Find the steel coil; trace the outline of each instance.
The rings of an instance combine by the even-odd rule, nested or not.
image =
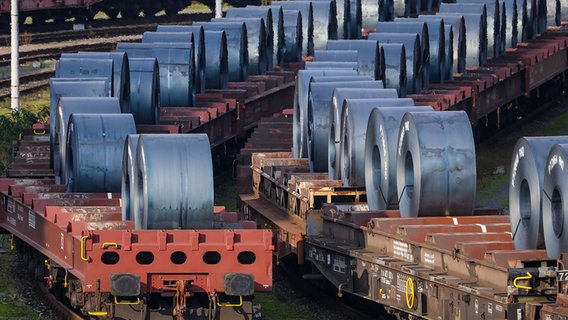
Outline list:
[[[341,129],[339,147],[336,151],[340,153],[339,158],[340,176],[344,186],[365,186],[365,148],[367,133],[367,126],[371,112],[375,107],[396,106],[413,106],[415,102],[410,99],[397,99],[393,98],[387,99],[353,99],[349,98],[344,100],[341,112]],[[384,89],[388,91],[393,89]]]
[[[420,40],[421,54],[422,60],[421,64],[422,68],[422,89],[428,89],[430,78],[430,45],[429,30],[425,21],[414,21],[412,22],[408,21],[404,22],[396,22],[391,21],[387,22],[378,22],[376,27],[377,33],[390,33],[395,34],[399,33],[406,34],[406,33],[419,35]]]
[[[429,39],[428,46],[429,52],[423,51],[427,58],[423,58],[423,62],[429,61],[429,82],[436,83],[443,83],[445,78],[444,73],[446,69],[446,51],[444,50],[445,40],[445,33],[444,22],[442,18],[437,18],[435,19],[430,19],[421,21],[427,25],[428,39]],[[398,18],[393,22],[402,22],[407,23],[413,21],[418,21],[414,18]]]
[[[66,183],[67,170],[66,166],[67,150],[68,146],[67,141],[67,137],[69,118],[73,113],[120,113],[120,101],[116,98],[70,97],[61,97],[57,106],[56,115],[53,119],[54,125],[54,135],[58,134],[55,143],[59,143],[59,147],[54,149],[59,150],[59,157],[56,156],[54,163],[54,170],[55,174],[60,176],[62,183]]]
[[[272,26],[270,32],[272,32],[273,48],[273,66],[277,65],[282,67],[284,64],[282,54],[285,47],[284,20],[284,15],[283,10],[281,6],[272,6],[268,5],[261,7],[263,11],[264,10],[270,9],[270,18],[272,22]],[[244,9],[253,8],[260,8],[256,6],[249,5]],[[267,12],[267,20],[269,18]],[[269,69],[273,71],[273,68]]]
[[[435,18],[443,18],[445,24],[449,24],[453,27],[451,28],[452,36],[452,43],[453,55],[447,55],[448,58],[452,56],[452,62],[447,65],[450,71],[449,65],[453,66],[452,73],[465,73],[466,69],[466,57],[467,53],[466,40],[466,29],[465,20],[463,16],[451,15],[441,16],[443,15],[436,15]],[[426,16],[420,15],[417,19],[430,19]]]
[[[402,98],[406,97],[407,93],[406,55],[404,44],[400,43],[393,43],[391,44],[383,44],[380,48],[384,63],[382,74],[380,79],[384,82],[386,88],[392,88],[397,90],[398,96]]]
[[[371,33],[368,37],[373,40],[378,40],[381,45],[387,43],[402,43],[405,45],[406,61],[407,83],[407,93],[415,94],[416,93],[420,93],[423,87],[423,72],[427,68],[422,68],[422,59],[421,55],[422,51],[420,43],[420,39],[417,34],[403,33]]]
[[[133,202],[136,198],[135,180],[136,176],[135,166],[136,160],[136,151],[139,135],[137,134],[129,134],[126,138],[123,152],[122,167],[121,201],[122,213],[122,220],[133,220],[134,216],[132,200]],[[136,229],[141,229],[141,226],[135,226]]]
[[[302,20],[301,26],[302,28],[302,38],[301,36],[302,44],[302,56],[312,56],[314,49],[314,35],[313,12],[312,2],[298,1],[272,1],[271,5],[281,6],[284,11],[289,10],[296,10],[300,11],[301,15],[300,16]]]
[[[264,23],[264,26],[266,38],[266,51],[267,60],[266,62],[268,71],[274,71],[274,64],[278,61],[276,56],[278,48],[278,29],[273,28],[278,28],[277,21],[273,16],[272,9],[268,7],[248,6],[245,8],[239,8],[235,7],[231,8],[226,11],[225,17],[229,19],[233,18],[261,18]],[[247,31],[249,26],[247,24]]]
[[[557,144],[552,147],[547,158],[543,181],[542,215],[543,231],[547,254],[549,258],[559,258],[561,253],[568,252],[568,232],[564,232],[564,228],[568,229],[567,203],[568,195],[568,170],[565,170],[565,165],[568,164],[568,144]]]
[[[504,0],[504,16],[502,16],[504,23],[505,44],[505,48],[516,48],[519,37],[519,21],[521,21],[518,16],[518,4],[517,0]]]
[[[160,80],[160,105],[166,107],[191,107],[195,105],[195,87],[193,82],[195,69],[194,62],[194,55],[193,46],[189,43],[117,43],[117,52],[126,52],[130,58],[154,58],[158,59]]]
[[[194,63],[196,72],[194,79],[196,86],[198,92],[204,92],[207,86],[205,78],[206,58],[206,52],[204,36],[204,30],[201,26],[193,25],[158,25],[156,32],[176,33],[181,32],[189,32],[193,33],[194,55]],[[163,41],[157,40],[148,42],[181,42],[181,40],[174,40],[172,41]]]
[[[326,61],[349,62],[358,62],[358,55],[357,51],[349,50],[315,50],[314,55],[314,61]]]
[[[356,62],[351,62],[347,61],[343,62],[325,61],[307,61],[305,64],[305,70],[318,69],[327,69],[325,70],[334,69],[350,69],[356,71],[358,70],[358,63]]]
[[[309,93],[307,113],[307,119],[308,156],[311,172],[328,172],[328,145],[330,125],[330,112],[332,95],[335,88],[384,88],[382,81],[356,81],[350,81],[344,80],[337,82],[314,82],[312,77],[309,89]]]
[[[405,113],[411,111],[415,112],[434,111],[432,107],[428,106],[419,107],[417,106],[400,106],[396,107],[385,106],[374,108],[370,114],[365,136],[364,163],[365,185],[368,205],[370,210],[375,210],[398,209],[398,199],[396,185],[396,158],[398,135],[401,121]]]
[[[559,258],[562,253],[565,253],[568,248],[568,235],[564,231],[564,227],[568,228],[568,217],[565,217],[567,211],[565,202],[567,189],[566,183],[567,179],[566,171],[564,169],[568,157],[567,156],[568,144],[559,144],[553,146],[547,159],[547,164],[544,175],[543,190],[544,195],[542,204],[543,208],[543,228],[547,254],[549,258]]]
[[[54,164],[57,163],[59,167],[60,159],[59,150],[56,150],[55,145],[55,122],[57,111],[57,106],[61,97],[110,97],[112,88],[111,90],[108,78],[88,78],[84,79],[76,78],[50,78],[50,120],[51,118],[50,124],[50,168],[55,168]]]
[[[272,49],[272,43],[268,44],[267,41],[267,34],[265,28],[265,21],[261,18],[213,18],[210,23],[237,23],[244,22],[246,26],[248,48],[248,56],[249,60],[248,65],[248,70],[250,75],[261,75],[265,74],[268,67],[268,58],[272,59],[272,52],[268,52],[268,48]]]
[[[338,40],[338,30],[336,2],[335,0],[311,0],[313,13],[313,24],[314,50],[320,50],[325,49],[328,40]]]
[[[153,134],[140,135],[136,152],[136,177],[135,184],[136,194],[133,208],[135,224],[143,229],[211,229],[213,225],[213,177],[212,162],[209,139],[206,134],[168,135]]]
[[[498,32],[500,28],[500,18],[499,16],[500,12],[497,0],[486,0],[479,2],[471,2],[471,0],[462,0],[455,4],[449,4],[443,3],[440,8],[440,13],[444,13],[448,12],[455,13],[468,13],[466,14],[477,13],[482,14],[486,28],[485,29],[487,45],[487,57],[498,57],[500,54],[500,35]]]
[[[246,25],[243,23],[233,23],[227,23],[223,24],[217,23],[204,23],[202,25],[206,31],[224,31],[226,35],[228,56],[228,80],[235,82],[248,80],[249,70],[249,58],[247,32]]]
[[[568,19],[568,0],[560,0],[560,18],[562,22],[563,19],[566,20]]]
[[[309,85],[310,81],[313,76],[339,76],[343,75],[348,76],[356,76],[357,74],[356,70],[338,69],[332,69],[328,70],[320,69],[314,69],[310,70],[299,70],[296,77],[295,91],[293,105],[293,139],[292,156],[296,158],[307,158],[307,115],[308,93]]]
[[[371,89],[337,88],[333,91],[332,100],[332,105],[330,109],[330,124],[328,144],[328,175],[331,180],[336,180],[341,178],[341,156],[340,152],[341,134],[341,120],[342,110],[345,99],[398,99],[396,90],[392,89]],[[407,103],[413,102],[410,98]]]
[[[136,129],[133,116],[129,114],[95,114],[73,113],[69,118],[68,136],[67,137],[68,151],[66,155],[66,179],[68,192],[121,192],[122,162],[124,144],[127,134],[136,134]]]
[[[121,109],[123,113],[130,113],[130,85],[129,62],[129,58],[125,53],[115,52],[79,52],[75,54],[61,54],[61,58],[65,58],[82,57],[92,59],[111,59],[113,62],[113,96],[119,98]]]
[[[517,42],[527,42],[530,38],[530,32],[531,27],[529,21],[530,17],[530,13],[528,10],[528,3],[532,0],[518,0],[517,2],[518,36]]]
[[[518,140],[515,146],[511,163],[510,172],[509,201],[509,213],[514,244],[517,250],[544,248],[543,230],[542,221],[542,196],[543,180],[547,163],[547,157],[552,147],[556,144],[564,144],[568,143],[568,137],[562,136],[553,136],[551,137],[523,137]]]
[[[228,82],[228,58],[227,39],[224,31],[204,31],[205,43],[205,49],[207,53],[207,56],[205,60],[205,81],[207,89],[223,89],[227,88]]]
[[[411,16],[412,6],[414,3],[414,6],[417,0],[407,0],[409,1],[401,0],[394,0],[393,4],[393,8],[395,17],[407,17]]]
[[[541,19],[541,24],[539,28],[539,33],[546,32],[546,26],[560,26],[561,22],[561,0],[546,0],[546,3],[541,0],[542,6],[546,6],[541,8],[541,14],[543,9],[547,19]],[[546,25],[542,25],[543,22]]]
[[[463,16],[465,22],[466,32],[466,46],[467,50],[466,55],[466,66],[470,67],[485,66],[487,59],[487,32],[486,21],[483,17],[483,14],[472,13],[470,14],[445,12],[437,14],[445,18],[451,15]]]
[[[361,23],[359,27],[365,29],[374,28],[376,24],[379,19],[379,4],[380,0],[360,0]]]
[[[294,63],[302,61],[302,45],[303,41],[302,28],[302,16],[300,10],[282,10],[283,14],[283,36],[281,58],[282,64],[290,62]],[[273,7],[283,9],[279,5]]]
[[[380,70],[377,62],[380,58],[379,45],[378,41],[347,40],[327,41],[326,50],[354,50],[358,52],[358,73],[361,75],[366,75],[371,76],[375,79],[379,80]]]
[[[537,29],[537,8],[539,1],[537,0],[525,0],[526,8],[525,14],[523,14],[524,18],[523,25],[525,29],[526,33],[527,40],[532,40],[536,39]]]
[[[196,26],[194,26],[195,31],[160,32],[152,32],[148,31],[143,33],[142,43],[190,43],[194,49],[194,61],[195,71],[193,75],[193,83],[195,87],[195,91],[201,93],[205,92],[205,81],[204,77],[205,71],[205,48],[204,43],[203,28]]]
[[[114,77],[113,72],[114,68],[112,59],[99,59],[74,57],[72,58],[61,58],[56,63],[55,78],[74,78],[78,79],[101,78],[107,78],[110,85],[110,96],[115,96],[114,91]]]
[[[159,68],[157,58],[130,58],[130,93],[131,91],[130,106],[131,112],[137,124],[159,124],[160,90]]]
[[[476,166],[475,145],[469,119],[465,111],[447,111],[443,112],[407,112],[402,119],[398,139],[396,164],[397,168],[397,187],[401,217],[434,216],[447,216],[472,215],[475,203],[476,181]]]
[[[348,0],[350,9],[349,8],[349,13],[348,20],[346,20],[347,30],[349,36],[345,39],[361,39],[362,21],[362,0]]]

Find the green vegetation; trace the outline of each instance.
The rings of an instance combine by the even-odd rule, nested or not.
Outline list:
[[[306,312],[297,307],[294,303],[290,303],[289,298],[283,294],[278,294],[278,291],[274,291],[270,293],[256,293],[254,302],[261,305],[261,319],[266,320],[273,320],[286,318],[292,320],[314,320],[316,318],[306,315]]]
[[[11,252],[6,252],[4,253],[0,253],[0,314],[2,319],[8,319],[12,318],[17,319],[24,319],[37,320],[42,319],[41,315],[36,313],[27,306],[22,300],[17,288],[20,288],[20,284],[17,281],[18,277],[13,276],[16,271],[16,256]]]
[[[34,123],[41,122],[46,122],[49,116],[49,93],[46,89],[26,98],[26,102],[21,104],[20,112],[16,114],[12,114],[10,107],[10,99],[5,99],[0,102],[0,171],[5,169],[12,159],[12,149],[11,151],[12,141],[16,140],[21,132],[23,128],[30,128]]]

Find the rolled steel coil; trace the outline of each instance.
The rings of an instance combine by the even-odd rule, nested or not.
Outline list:
[[[314,50],[322,50],[326,48],[326,44],[328,40],[338,40],[338,30],[336,2],[335,0],[311,0],[313,11],[313,24]]]
[[[560,0],[560,16],[561,20],[567,20],[568,18],[568,0]]]
[[[314,61],[327,61],[348,62],[358,62],[358,52],[353,50],[315,50],[314,55]]]
[[[284,11],[289,10],[296,10],[300,11],[302,21],[301,25],[302,29],[302,47],[302,56],[312,56],[314,49],[314,35],[313,12],[312,2],[298,1],[272,1],[271,5],[281,6]]]
[[[356,62],[351,62],[347,61],[343,62],[325,61],[307,61],[305,64],[305,70],[318,69],[350,69],[356,71],[358,70],[358,63]]]
[[[266,37],[267,65],[267,71],[274,71],[274,64],[278,61],[276,56],[278,48],[278,36],[279,30],[274,28],[279,28],[278,21],[279,17],[274,18],[273,16],[272,9],[268,7],[248,6],[245,8],[240,8],[234,7],[227,10],[224,16],[229,19],[234,18],[263,18],[264,26]],[[248,24],[247,29],[248,31]]]
[[[194,55],[194,63],[196,72],[194,79],[196,86],[196,91],[201,93],[204,92],[207,86],[205,78],[206,58],[206,52],[203,27],[195,25],[158,25],[156,32],[176,33],[181,32],[189,32],[193,33]],[[156,39],[152,39],[152,41],[145,40],[143,38],[142,42],[181,42],[181,40],[164,41]]]
[[[270,13],[272,22],[272,26],[270,32],[272,32],[273,46],[273,66],[277,65],[282,67],[284,64],[282,53],[285,48],[284,18],[283,10],[281,6],[271,6],[262,6],[263,10],[270,9]],[[260,8],[252,5],[248,5],[244,9],[253,8]],[[267,20],[269,18],[267,12]]]
[[[135,170],[136,158],[136,152],[139,136],[138,134],[128,134],[125,140],[122,164],[122,173],[121,196],[122,220],[133,220],[134,216],[133,208],[134,207],[131,201],[136,199],[135,179],[137,174]],[[135,226],[136,229],[141,229],[141,226]]]
[[[211,229],[213,225],[213,175],[210,143],[206,134],[171,135],[155,134],[144,134],[139,136],[138,144],[136,152],[135,199],[131,199],[130,203],[134,204],[134,216],[135,224],[143,229]]]
[[[420,93],[423,87],[423,81],[424,77],[422,72],[427,68],[422,68],[422,62],[423,60],[421,55],[422,51],[419,37],[417,34],[405,33],[370,33],[368,37],[373,40],[378,40],[381,45],[387,43],[401,43],[405,44],[407,80],[407,93],[413,94]]]
[[[339,161],[341,179],[344,186],[365,186],[365,143],[368,120],[371,112],[373,108],[383,106],[414,105],[414,101],[407,99],[399,99],[402,101],[395,101],[396,99],[351,99],[349,98],[344,100],[341,113],[340,142],[338,151],[340,154],[340,163]],[[392,89],[383,89],[386,90],[394,90]]]
[[[399,106],[397,107],[384,106],[374,108],[370,114],[366,131],[364,155],[364,165],[365,183],[368,206],[370,210],[375,210],[398,209],[398,201],[396,181],[396,157],[398,138],[401,120],[406,112],[415,112],[434,111],[432,107],[428,106]]]
[[[130,105],[131,111],[137,124],[159,124],[160,92],[160,80],[158,63],[156,58],[130,58],[130,93],[131,91]]]
[[[366,75],[371,76],[375,79],[379,79],[380,73],[379,64],[376,63],[380,58],[379,45],[378,41],[346,40],[332,40],[327,42],[326,46],[326,50],[354,50],[358,52],[358,71],[360,75]]]
[[[397,154],[397,186],[401,216],[408,217],[439,215],[449,216],[472,215],[475,203],[476,181],[476,166],[475,145],[469,119],[465,111],[447,111],[443,112],[407,112],[402,119],[398,137]]]
[[[372,89],[340,88],[336,88],[333,93],[332,98],[332,106],[330,109],[330,123],[328,146],[328,175],[331,180],[336,180],[341,178],[341,152],[340,146],[342,135],[341,120],[342,110],[345,99],[399,99],[395,89]],[[413,102],[410,98],[407,103]],[[395,103],[394,101],[388,103]]]
[[[75,78],[79,79],[98,78],[107,78],[110,85],[110,96],[115,96],[114,91],[113,59],[99,59],[74,57],[72,58],[61,58],[56,63],[55,78]]]
[[[203,30],[201,27],[195,26],[196,32],[153,32],[147,31],[143,33],[142,43],[169,43],[167,42],[176,43],[190,43],[194,49],[194,61],[195,71],[193,75],[193,82],[195,87],[195,91],[201,93],[205,92],[205,81],[204,77],[205,71],[205,48],[204,43]]]
[[[525,2],[526,6],[526,10],[524,16],[523,26],[525,27],[527,40],[532,40],[536,39],[537,29],[537,9],[539,0],[526,0]]]
[[[568,137],[564,136],[552,136],[548,137],[523,137],[518,140],[515,146],[511,162],[510,173],[509,200],[509,213],[514,244],[517,250],[534,249],[540,249],[544,248],[542,216],[542,204],[543,196],[542,194],[544,174],[547,167],[547,157],[552,147],[556,144],[564,144],[568,143]]]
[[[439,18],[435,19],[430,19],[421,21],[427,25],[428,39],[429,39],[428,46],[429,52],[424,51],[423,53],[427,57],[422,59],[424,62],[429,61],[429,77],[428,81],[434,83],[443,83],[445,79],[444,73],[446,69],[446,52],[444,48],[445,42],[445,30],[443,18]],[[418,21],[414,18],[397,18],[393,21],[407,23],[413,21]]]
[[[328,172],[328,145],[330,125],[330,111],[332,95],[335,88],[383,88],[383,82],[374,80],[368,81],[359,81],[356,79],[353,81],[342,80],[338,82],[314,82],[312,77],[309,89],[309,95],[307,113],[307,119],[308,156],[311,172]]]
[[[349,36],[345,39],[361,39],[362,21],[362,0],[349,0],[349,15],[348,20],[346,20],[347,31]]]
[[[227,88],[228,82],[228,58],[227,39],[224,31],[205,31],[204,35],[205,39],[205,48],[207,55],[205,62],[205,81],[207,89],[223,89]]]
[[[505,40],[503,32],[504,32],[503,23],[501,20],[504,16],[505,5],[503,0],[484,0],[480,3],[470,0],[457,0],[457,3],[469,6],[475,6],[479,7],[483,3],[486,8],[487,36],[488,40],[488,57],[497,57],[503,53],[504,53],[504,44]],[[470,8],[467,6],[466,10]],[[460,12],[464,12],[462,9]]]
[[[463,16],[453,15],[448,15],[444,16],[440,15],[436,15],[435,18],[443,18],[445,24],[449,24],[452,26],[451,30],[452,34],[452,43],[453,55],[447,55],[448,58],[452,58],[452,62],[447,64],[448,70],[450,70],[450,65],[453,66],[452,73],[465,73],[466,69],[467,50],[466,45],[466,29],[465,20]],[[422,15],[417,18],[420,19],[429,19],[429,17]]]
[[[472,14],[456,13],[451,13],[446,12],[437,14],[445,18],[449,15],[463,16],[466,28],[466,45],[467,49],[466,56],[466,66],[475,67],[485,65],[487,60],[487,33],[486,22],[483,17],[483,14],[471,13]]]
[[[59,150],[55,148],[56,131],[55,128],[55,120],[57,116],[57,108],[60,98],[65,97],[110,97],[112,89],[108,78],[86,78],[82,79],[78,78],[51,78],[50,81],[50,137],[50,167],[55,169],[55,163],[59,169],[60,164],[60,155]]]
[[[396,89],[399,97],[404,98],[407,94],[407,85],[406,62],[406,56],[404,44],[400,43],[392,43],[390,44],[383,44],[380,48],[384,63],[381,79],[385,85],[385,88],[391,88]]]
[[[227,23],[223,24],[213,23],[204,23],[202,25],[206,31],[224,31],[226,35],[228,56],[228,80],[235,82],[248,80],[249,70],[249,65],[248,42],[246,25],[243,23]]]
[[[518,30],[518,37],[517,42],[526,42],[530,39],[530,35],[532,28],[529,21],[530,17],[529,4],[532,0],[518,0],[517,3]]]
[[[67,141],[69,150],[66,155],[66,176],[68,192],[121,192],[122,162],[124,145],[127,134],[136,134],[136,128],[132,114],[95,114],[73,113],[69,119],[69,124]]]
[[[193,46],[189,43],[117,43],[117,52],[126,52],[130,58],[154,58],[158,59],[160,80],[160,105],[167,107],[191,107],[195,105],[195,87],[193,81],[194,77],[193,74],[195,70]]]
[[[328,70],[322,69],[313,69],[311,70],[299,70],[296,77],[295,91],[293,105],[293,140],[292,155],[296,158],[305,158],[308,156],[307,151],[307,115],[308,93],[309,85],[310,81],[313,76],[339,76],[343,75],[348,76],[357,76],[357,71],[350,69],[332,69]]]
[[[407,17],[411,16],[413,5],[415,8],[415,4],[417,0],[411,0],[407,1],[403,0],[394,0],[393,4],[393,8],[395,17]]]
[[[564,169],[568,162],[568,144],[557,144],[552,147],[548,155],[544,172],[543,185],[542,210],[542,215],[543,231],[547,254],[549,258],[559,258],[561,253],[568,252],[568,232],[563,229],[568,229],[567,201],[568,197],[568,168]]]
[[[248,59],[249,57],[248,69],[250,75],[261,75],[265,74],[268,68],[269,55],[272,60],[272,43],[267,43],[267,34],[265,28],[265,24],[263,18],[213,18],[210,23],[231,23],[235,22],[237,23],[244,22],[246,26],[248,46]],[[270,53],[268,50],[270,47]]]
[[[504,23],[505,44],[505,48],[516,48],[519,37],[519,30],[522,32],[522,27],[519,29],[519,21],[523,22],[518,16],[518,0],[504,0],[504,13],[502,17]]]
[[[60,183],[66,183],[68,172],[66,166],[67,150],[68,146],[67,141],[67,136],[69,120],[70,116],[74,113],[95,113],[99,114],[106,113],[120,113],[120,103],[118,99],[114,97],[110,98],[103,97],[99,98],[87,97],[60,97],[57,108],[56,115],[53,119],[54,125],[54,135],[56,132],[58,139],[54,142],[59,144],[59,148],[55,147],[59,152],[59,161],[54,161],[54,170],[55,174],[60,176]]]
[[[546,26],[560,26],[561,22],[561,13],[562,9],[560,0],[546,0],[546,4],[541,0],[541,4],[547,7],[543,8],[546,15],[546,20],[540,19],[546,22],[543,27],[542,23],[539,29],[539,33],[546,31]]]
[[[111,59],[113,62],[113,96],[119,98],[121,109],[123,113],[130,113],[130,85],[129,62],[128,56],[124,53],[118,52],[79,52],[74,54],[62,54],[60,58],[66,58],[81,57],[93,59]]]
[[[360,0],[359,6],[360,4],[361,19],[361,23],[358,28],[367,29],[375,28],[377,21],[381,20],[380,19],[381,13],[383,14],[381,19],[385,19],[385,11],[384,7],[385,1],[383,0]]]
[[[498,31],[500,27],[495,23],[499,23],[498,8],[495,3],[496,0],[493,2],[489,1],[473,2],[461,2],[454,4],[441,3],[440,10],[440,14],[449,13],[457,13],[470,14],[474,13],[482,15],[482,22],[485,26],[485,30],[486,38],[485,42],[487,57],[495,57],[499,55],[499,48],[500,48]],[[467,16],[466,18],[466,24],[467,22]],[[467,24],[465,28],[468,28]]]
[[[295,63],[302,61],[302,45],[303,41],[302,28],[302,16],[300,10],[282,10],[283,14],[283,23],[282,46],[283,46],[280,59],[282,65],[289,62]],[[273,7],[283,9],[279,5]]]
[[[351,3],[350,0],[336,0],[336,9],[337,31],[337,39],[350,39],[350,28],[349,24],[350,20],[350,7]]]
[[[406,33],[417,34],[420,38],[420,46],[422,50],[421,54],[422,60],[421,64],[422,66],[422,89],[427,89],[430,81],[430,45],[429,30],[425,21],[417,21],[398,22],[393,21],[385,22],[378,22],[376,27],[377,33]]]

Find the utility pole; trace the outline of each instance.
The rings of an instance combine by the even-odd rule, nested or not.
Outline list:
[[[11,3],[11,105],[12,113],[15,114],[19,112],[19,104],[20,100],[19,95],[19,27],[18,4],[18,0],[12,0]]]
[[[221,0],[216,0],[215,3],[215,18],[222,18],[222,13],[223,1]]]

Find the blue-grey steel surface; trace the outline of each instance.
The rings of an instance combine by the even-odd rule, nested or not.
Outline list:
[[[268,69],[269,60],[272,61],[272,50],[273,46],[272,42],[268,43],[268,41],[272,41],[272,38],[268,39],[265,27],[265,23],[263,18],[213,18],[210,23],[238,23],[243,22],[246,24],[248,47],[248,56],[249,60],[248,69],[250,75],[264,75]]]
[[[282,10],[283,14],[283,21],[282,50],[280,60],[282,64],[289,62],[300,62],[302,58],[303,33],[302,32],[302,13],[298,10]],[[280,6],[274,6],[274,8],[283,8]]]
[[[195,62],[194,63],[196,69],[194,80],[197,92],[204,92],[207,85],[204,77],[205,71],[206,50],[205,47],[204,30],[201,26],[195,25],[158,25],[156,32],[171,32],[175,33],[180,32],[189,32],[193,33],[194,55]],[[165,41],[151,41],[154,42],[167,42]],[[180,42],[179,41],[172,41],[174,42]]]
[[[194,60],[194,53],[193,46],[189,43],[126,43],[122,42],[117,44],[117,51],[122,52],[127,52],[130,58],[149,58],[154,57],[158,59],[160,78],[160,95],[161,99],[160,104],[165,107],[191,107],[195,105],[195,87],[193,82],[195,69]]]
[[[125,141],[122,163],[122,173],[121,196],[122,220],[134,220],[133,206],[131,201],[137,198],[135,196],[136,191],[135,187],[136,167],[135,168],[136,160],[136,151],[139,135],[137,134],[128,134]],[[136,229],[140,229],[140,226],[135,226]]]
[[[56,145],[55,147],[59,152],[59,160],[54,162],[54,172],[61,177],[61,183],[66,183],[66,177],[67,173],[66,166],[67,150],[68,146],[67,141],[67,137],[69,117],[74,113],[120,113],[120,103],[117,97],[60,97],[56,111],[56,115],[53,119],[54,125],[54,132],[58,137],[54,143],[59,143],[58,150]]]
[[[343,88],[336,88],[333,93],[332,98],[332,108],[330,108],[330,126],[328,144],[328,177],[333,180],[341,179],[341,141],[343,137],[341,135],[342,130],[341,125],[341,120],[342,110],[345,99],[364,99],[368,103],[373,102],[368,99],[393,99],[388,103],[402,103],[404,99],[398,98],[396,90],[392,89],[377,88],[373,90],[365,89]],[[407,99],[407,103],[413,103],[413,99]]]
[[[110,83],[108,78],[51,78],[50,81],[50,167],[55,169],[55,163],[59,169],[60,161],[60,150],[55,148],[56,131],[55,128],[55,120],[57,116],[57,106],[61,97],[110,97],[111,92]]]
[[[76,57],[70,58],[61,58],[56,63],[55,77],[58,78],[101,78],[99,77],[107,78],[110,84],[111,91],[110,92],[110,96],[115,96],[114,89],[114,77],[113,73],[114,67],[112,59],[99,59]]]
[[[207,89],[223,89],[227,88],[228,82],[228,58],[227,39],[224,31],[206,31],[204,36],[205,38],[205,51],[207,52],[205,72],[205,81]]]
[[[399,97],[404,98],[407,94],[407,81],[406,60],[406,56],[404,44],[400,43],[392,43],[388,44],[382,44],[380,49],[381,51],[382,60],[385,65],[381,67],[382,71],[381,79],[385,85],[385,88],[391,88],[396,89]]]
[[[367,201],[370,210],[377,210],[398,209],[398,201],[396,181],[396,155],[400,123],[405,113],[409,111],[434,111],[432,107],[428,106],[391,106],[375,107],[370,114],[366,131],[365,146],[364,155],[365,153],[365,181]]]
[[[136,154],[136,199],[130,203],[134,203],[134,214],[135,224],[144,229],[211,229],[213,225],[213,176],[211,152],[209,140],[206,134],[165,135],[161,134],[142,134],[139,138]]]
[[[226,23],[222,24],[216,23],[203,23],[202,25],[206,31],[224,31],[226,35],[228,56],[228,81],[247,81],[249,73],[249,66],[248,43],[246,25],[243,23]]]
[[[314,0],[316,1],[311,1],[313,9],[313,24],[314,50],[318,50],[325,49],[328,40],[338,40],[338,34],[337,13],[335,0]]]
[[[358,68],[358,63],[355,61],[350,62],[348,61],[341,62],[325,61],[307,61],[305,64],[305,70],[316,69],[351,69],[357,72]]]
[[[361,81],[357,79],[350,81],[346,78],[341,81],[333,82],[317,82],[311,81],[309,91],[307,119],[308,135],[308,156],[311,172],[328,172],[328,145],[330,125],[330,109],[332,105],[332,96],[334,88],[383,88],[382,82],[373,80],[369,81]]]
[[[69,119],[69,124],[67,141],[69,150],[66,155],[66,179],[68,192],[121,192],[122,165],[124,144],[127,134],[136,134],[136,128],[132,114],[105,114],[101,113],[95,114],[73,113]]]
[[[446,54],[446,58],[451,58],[451,62],[447,64],[447,69],[452,71],[454,73],[465,73],[466,69],[466,57],[467,53],[466,42],[466,31],[465,20],[463,16],[453,15],[444,16],[440,15],[433,16],[421,15],[416,19],[421,19],[425,20],[431,17],[444,19],[444,23],[446,24],[446,43],[449,39],[449,33],[451,30],[453,55]],[[447,23],[453,27],[448,31]],[[450,66],[454,66],[451,70]],[[447,44],[445,48],[448,48]]]
[[[313,12],[312,2],[298,1],[272,1],[270,5],[277,6],[281,6],[284,11],[289,10],[299,10],[301,14],[302,24],[302,56],[309,56],[313,55],[314,47],[314,35]]]
[[[358,53],[358,71],[360,75],[368,75],[378,80],[380,71],[377,62],[379,58],[379,44],[377,41],[365,40],[332,40],[327,42],[326,46],[326,50],[356,50]]]
[[[398,135],[397,156],[396,164],[397,168],[397,184],[400,212],[402,217],[432,216],[449,216],[472,215],[475,204],[476,184],[476,163],[475,146],[470,121],[465,111],[445,111],[443,112],[408,112],[403,117]]]
[[[122,112],[126,113],[130,112],[130,108],[129,104],[130,100],[130,88],[129,65],[129,58],[126,53],[116,52],[80,52],[73,54],[62,53],[60,58],[67,58],[80,57],[96,59],[111,59],[113,62],[113,96],[119,98]]]
[[[137,124],[159,124],[160,90],[159,65],[156,58],[130,58],[130,87],[131,96],[130,103],[131,111]]]
[[[349,62],[358,62],[358,52],[354,50],[315,50],[314,55],[314,61],[328,61]]]
[[[406,98],[398,99],[390,97],[397,92],[393,89],[383,89],[385,98],[371,99],[348,98],[344,100],[341,113],[341,132],[338,152],[340,153],[339,159],[340,175],[344,186],[365,186],[365,143],[368,120],[372,110],[376,107],[385,106],[414,106],[413,100]]]

